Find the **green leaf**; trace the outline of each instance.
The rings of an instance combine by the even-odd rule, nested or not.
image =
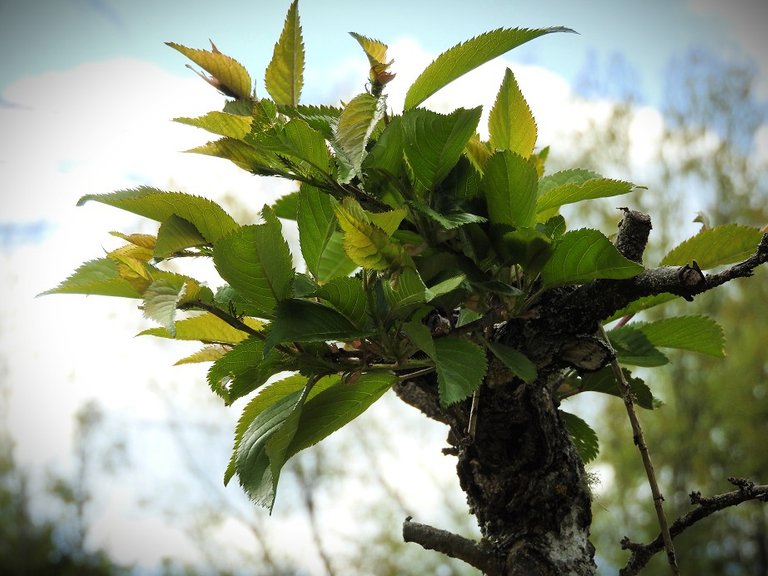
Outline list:
[[[297,208],[298,212],[297,220],[301,250],[308,270],[318,282],[325,283],[336,277],[347,276],[358,266],[347,255],[344,250],[344,235],[337,230],[337,221],[333,209],[338,203],[329,194],[311,186],[303,185],[300,189]]]
[[[237,292],[245,298],[266,318],[270,318],[277,302],[289,297],[291,293],[291,285],[294,275],[291,256],[288,245],[282,235],[282,231],[279,221],[270,208],[265,206],[262,212],[265,224],[245,226],[228,235],[215,245],[213,257],[217,271]]]
[[[207,375],[208,382],[213,392],[222,398],[227,405],[248,394],[265,383],[272,376],[282,371],[292,369],[292,365],[289,358],[275,350],[271,350],[265,355],[265,344],[260,338],[251,336],[239,343],[225,355],[216,361],[210,368]]]
[[[518,227],[529,227],[535,225],[537,182],[538,177],[534,163],[513,152],[504,150],[494,153],[487,163],[483,183],[487,205],[489,219],[494,224],[500,224]]]
[[[366,147],[374,129],[384,115],[386,108],[386,100],[384,96],[377,98],[367,93],[363,93],[354,97],[344,108],[338,121],[335,136],[335,143],[347,159],[345,163],[352,169],[341,178],[342,183],[347,183],[357,176],[362,176],[361,166],[366,153]]]
[[[542,269],[541,276],[545,287],[566,284],[577,284],[600,278],[623,279],[632,277],[643,271],[643,266],[622,256],[611,242],[599,231],[588,229],[581,229],[565,233],[556,245],[552,256]]]
[[[360,206],[357,202],[349,197],[345,197],[343,204],[334,207],[339,224],[344,232],[344,248],[350,259],[358,265],[370,270],[382,270],[399,267],[404,262],[405,254],[401,245],[390,239],[390,235],[380,227],[372,223],[370,217]],[[379,217],[383,223],[393,221]]]
[[[761,240],[762,234],[759,229],[735,224],[727,224],[713,228],[702,229],[699,233],[683,242],[667,254],[659,264],[663,266],[674,265],[686,265],[695,260],[703,270],[744,260],[753,254]]]
[[[438,391],[441,405],[447,406],[468,397],[480,386],[486,373],[487,365],[486,357],[483,349],[469,340],[452,337],[434,339],[435,361],[438,379]]]
[[[558,411],[568,432],[571,437],[577,452],[585,464],[589,463],[596,458],[599,452],[599,443],[597,435],[593,429],[582,419],[574,414],[560,410]]]
[[[402,174],[404,154],[403,150],[402,117],[397,116],[390,119],[389,123],[384,129],[368,153],[364,158],[362,166],[363,172],[380,171],[397,178]]]
[[[607,366],[595,372],[582,374],[572,382],[566,382],[566,388],[575,390],[575,392],[567,391],[567,396],[583,392],[596,392],[621,397],[621,393],[611,366]],[[626,369],[622,369],[626,380],[629,384],[635,403],[644,409],[653,409],[659,402],[655,399],[646,383],[639,378],[635,377]]]
[[[55,288],[43,292],[38,295],[61,294],[79,294],[134,298],[141,298],[141,292],[120,275],[120,264],[112,258],[104,258],[85,262]]]
[[[255,130],[245,137],[245,141],[256,149],[262,150],[266,154],[276,154],[278,158],[289,157],[295,161],[292,166],[286,166],[283,170],[289,170],[301,177],[312,176],[321,177],[330,175],[330,155],[322,133],[314,129],[310,125],[300,118],[294,118],[283,126],[274,126],[265,131],[259,131]],[[287,159],[283,158],[282,163]]]
[[[113,193],[82,196],[78,202],[78,207],[89,201],[95,201],[122,209],[159,222],[164,222],[174,215],[191,223],[203,236],[209,242],[214,243],[227,234],[238,228],[238,223],[216,203],[206,198],[178,192],[164,192],[154,188],[142,186],[138,188],[119,191]]]
[[[567,28],[557,27],[537,30],[523,29],[498,29],[481,35],[456,45],[440,55],[425,69],[411,86],[406,95],[404,109],[409,111],[446,85],[468,72],[520,45],[539,36],[554,32],[574,32]]]
[[[507,67],[503,81],[489,116],[488,125],[491,148],[501,150],[509,150],[527,159],[532,153],[537,139],[537,127],[532,113],[519,87],[511,70]]]
[[[537,370],[535,365],[523,354],[514,348],[498,343],[487,342],[487,346],[500,361],[515,375],[527,383],[533,383],[537,376]]]
[[[435,299],[451,292],[457,289],[463,285],[467,278],[465,274],[461,273],[450,277],[426,289],[425,294],[425,298],[426,302],[430,302]]]
[[[236,450],[235,465],[240,484],[252,501],[271,510],[273,506],[281,467],[285,460],[285,452],[297,429],[301,411],[309,390],[307,386],[303,389],[281,398],[261,412],[249,423]]]
[[[404,115],[401,122],[402,128],[404,152],[412,170],[415,183],[425,190],[433,190],[449,173],[458,162],[470,137],[475,133],[481,114],[481,107],[468,110],[460,108],[448,115],[444,115],[424,109],[413,110]]]
[[[287,452],[289,457],[304,449],[317,443],[359,416],[397,382],[397,378],[392,372],[365,372],[349,383],[343,381],[327,388],[307,401],[302,411],[297,431]]]
[[[706,354],[717,357],[724,357],[724,337],[722,329],[717,322],[710,318],[702,316],[681,316],[664,319],[648,323],[642,322],[630,324],[644,334],[653,345],[661,347],[681,349]]]
[[[611,330],[607,334],[619,360],[623,364],[647,367],[655,367],[664,365],[669,362],[668,358],[655,347],[645,334],[634,325],[627,325]]]
[[[449,212],[443,213],[437,211],[425,205],[414,203],[412,207],[439,224],[445,229],[450,230],[469,224],[487,222],[486,218],[456,209]]]
[[[331,340],[350,340],[369,335],[369,331],[356,326],[343,315],[334,309],[319,303],[306,300],[291,299],[283,301],[278,304],[274,319],[269,328],[265,345],[265,351],[269,351],[274,346],[282,342],[292,341],[299,342],[323,342]]]
[[[160,259],[167,258],[187,248],[205,245],[207,241],[192,223],[173,214],[159,226],[156,244],[154,248],[153,257]]]
[[[252,82],[246,69],[234,59],[221,53],[211,41],[212,51],[189,48],[173,42],[166,42],[167,45],[182,53],[210,74],[210,78],[198,73],[203,79],[226,95],[243,100],[251,99]]]
[[[273,211],[278,218],[289,220],[297,220],[298,212],[299,190],[280,196],[272,206]]]
[[[272,59],[267,68],[265,76],[265,84],[267,91],[277,104],[294,107],[298,106],[303,83],[303,75],[305,55],[298,9],[298,1],[294,0],[290,5],[280,37],[274,48]]]
[[[171,336],[165,328],[153,328],[142,331],[138,335],[148,335],[167,338],[171,337],[177,340],[193,340],[211,343],[217,343],[236,344],[247,338],[248,334],[231,326],[223,320],[211,313],[206,313],[178,321],[175,324],[175,334]],[[243,322],[255,330],[263,329],[263,323],[251,318],[242,318]]]
[[[267,150],[260,150],[243,141],[227,137],[190,149],[189,152],[222,158],[230,161],[240,168],[258,175],[269,176],[279,176],[288,178],[292,177],[288,169],[275,153]]]
[[[212,362],[217,360],[226,354],[228,350],[224,346],[218,345],[214,345],[210,346],[206,346],[196,352],[177,361],[174,365],[176,366],[186,364],[208,362]]]
[[[391,278],[389,282],[384,282],[384,294],[391,311],[397,317],[407,317],[417,308],[426,302],[427,293],[427,289],[418,272],[413,268],[409,266],[404,268],[396,275]]]
[[[368,323],[368,309],[366,293],[359,279],[347,277],[341,277],[330,280],[316,292],[316,296],[332,305],[335,309],[341,313],[358,329],[364,329]]]
[[[294,375],[271,384],[260,391],[257,395],[252,398],[244,408],[238,421],[235,430],[234,444],[231,458],[224,475],[224,485],[227,485],[236,472],[236,456],[243,436],[254,420],[270,406],[285,398],[302,391],[308,383],[306,376]]]
[[[564,205],[581,201],[625,194],[630,192],[637,188],[642,188],[630,182],[604,178],[593,172],[581,169],[574,169],[555,173],[544,177],[540,180],[536,208],[537,213],[542,213]]]
[[[235,115],[217,111],[212,111],[201,117],[193,118],[181,117],[173,119],[174,121],[204,129],[215,134],[240,140],[244,138],[251,130],[252,116]]]

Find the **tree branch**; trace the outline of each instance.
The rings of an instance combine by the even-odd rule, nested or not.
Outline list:
[[[581,286],[566,295],[561,303],[560,312],[565,314],[569,310],[578,311],[578,316],[584,319],[585,326],[607,318],[639,298],[669,293],[682,297],[690,301],[694,296],[722,285],[734,279],[751,276],[756,268],[768,261],[768,234],[764,234],[753,255],[743,261],[733,265],[715,274],[704,274],[695,261],[683,266],[669,266],[647,269],[636,276],[626,280],[596,280]],[[586,329],[580,331],[590,332]]]
[[[411,542],[419,544],[424,548],[434,550],[447,556],[461,560],[476,568],[486,575],[500,575],[503,571],[503,561],[488,547],[459,535],[423,524],[412,522],[409,516],[403,523],[403,538],[405,542]]]
[[[678,536],[693,525],[716,512],[752,500],[768,502],[768,485],[757,485],[752,481],[740,478],[728,478],[728,481],[738,487],[737,490],[706,498],[702,497],[700,492],[692,492],[690,496],[691,504],[698,507],[679,518],[670,526],[670,533],[673,538]],[[637,544],[624,537],[621,542],[622,549],[631,550],[631,556],[626,566],[619,571],[620,576],[634,576],[647,564],[654,555],[664,549],[663,535],[659,535],[656,539],[647,544]]]

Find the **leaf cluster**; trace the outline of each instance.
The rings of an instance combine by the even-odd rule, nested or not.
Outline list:
[[[537,125],[511,70],[506,70],[489,117],[487,142],[478,136],[481,108],[459,109],[444,115],[419,105],[459,76],[528,41],[565,28],[494,30],[450,48],[427,67],[408,90],[402,113],[388,109],[385,86],[395,78],[385,43],[352,33],[370,62],[367,89],[338,107],[301,104],[305,55],[297,1],[292,2],[263,81],[268,97],[258,98],[246,68],[213,46],[210,51],[169,44],[205,70],[204,79],[230,98],[223,110],[177,121],[206,130],[218,138],[191,151],[223,158],[254,174],[289,179],[297,184],[296,191],[261,210],[259,222],[240,224],[212,200],[145,187],[82,197],[135,213],[160,223],[156,235],[116,234],[127,243],[102,258],[85,263],[50,293],[98,294],[138,299],[145,315],[160,325],[141,334],[201,342],[204,348],[179,363],[212,362],[208,372],[209,388],[227,404],[245,401],[225,482],[236,476],[253,500],[272,508],[282,465],[295,453],[319,441],[358,416],[397,382],[420,377],[434,377],[443,407],[466,399],[482,386],[492,359],[501,363],[511,379],[535,382],[538,366],[518,349],[492,340],[492,325],[531,314],[532,305],[547,291],[600,279],[629,279],[645,270],[642,265],[623,256],[601,231],[568,228],[559,208],[571,203],[628,193],[641,187],[580,169],[546,173],[547,148],[537,150]],[[608,333],[623,364],[653,367],[667,361],[659,347],[683,348],[714,355],[722,354],[722,334],[708,319],[694,317],[623,326]],[[223,283],[215,288],[163,267],[170,259],[210,257]],[[585,391],[618,393],[609,373],[575,374],[559,390],[563,398]],[[597,454],[596,437],[586,424],[570,414],[564,417],[585,459]],[[281,219],[296,220],[304,269],[298,271],[282,232]],[[653,398],[644,382],[632,379],[640,406],[653,407]],[[681,247],[687,262],[704,249]]]

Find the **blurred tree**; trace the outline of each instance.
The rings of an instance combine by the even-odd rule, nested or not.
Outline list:
[[[768,477],[768,452],[759,449],[768,435],[768,364],[765,359],[765,326],[768,321],[768,283],[759,281],[729,286],[726,293],[699,296],[696,311],[717,316],[725,330],[729,359],[726,365],[695,354],[673,354],[667,371],[657,371],[650,387],[668,406],[645,415],[646,430],[672,518],[690,510],[688,494],[695,490],[707,495],[723,491],[728,475],[763,479]],[[656,182],[637,178],[650,188],[637,202],[647,207],[656,224],[666,219],[683,220],[687,217],[678,200],[688,196],[688,205],[701,211],[697,219],[703,227],[733,222],[760,226],[768,221],[765,161],[757,156],[756,139],[766,120],[766,103],[757,97],[757,71],[753,64],[725,59],[698,49],[669,64],[665,90],[664,127],[657,151],[659,173]],[[644,473],[632,447],[631,434],[621,404],[608,402],[602,419],[603,461],[613,471],[596,503],[594,532],[598,550],[609,552],[607,574],[624,563],[625,553],[618,552],[616,526],[626,526],[632,540],[650,540],[659,532],[652,509],[637,502],[647,502]],[[746,505],[686,533],[676,543],[678,556],[691,574],[768,575],[768,519],[765,508]],[[632,101],[618,102],[612,112],[616,120],[606,128],[616,145],[607,155],[603,146],[582,145],[579,153],[599,170],[625,163],[625,174],[631,163],[628,154],[633,110]],[[663,559],[657,557],[649,573],[663,572]],[[738,373],[739,386],[728,385]],[[595,142],[601,142],[601,135],[591,135]]]

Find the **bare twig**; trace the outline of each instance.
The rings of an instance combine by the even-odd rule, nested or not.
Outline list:
[[[677,575],[679,571],[674,547],[663,505],[664,498],[659,488],[650,454],[644,438],[643,431],[634,407],[633,393],[629,384],[626,379],[619,363],[614,357],[611,364],[615,376],[625,405],[632,429],[634,442],[640,453],[652,493],[654,505],[660,528],[662,539],[672,574]],[[600,335],[610,347],[610,343],[605,332],[601,326]]]
[[[691,504],[697,507],[674,521],[670,528],[670,533],[673,539],[698,522],[718,511],[753,500],[768,502],[768,485],[757,485],[751,481],[739,478],[728,478],[729,482],[737,486],[737,490],[706,498],[702,497],[700,492],[692,492],[690,496]],[[656,539],[646,544],[639,544],[631,542],[627,537],[623,538],[621,544],[623,549],[631,550],[631,556],[626,566],[619,571],[620,576],[635,576],[648,563],[653,556],[664,548],[663,538],[661,534]]]
[[[403,538],[405,542],[411,542],[419,544],[424,548],[434,550],[450,557],[461,560],[480,570],[485,575],[499,575],[503,573],[503,562],[493,550],[488,547],[459,535],[427,525],[414,522],[408,516],[403,524]]]

